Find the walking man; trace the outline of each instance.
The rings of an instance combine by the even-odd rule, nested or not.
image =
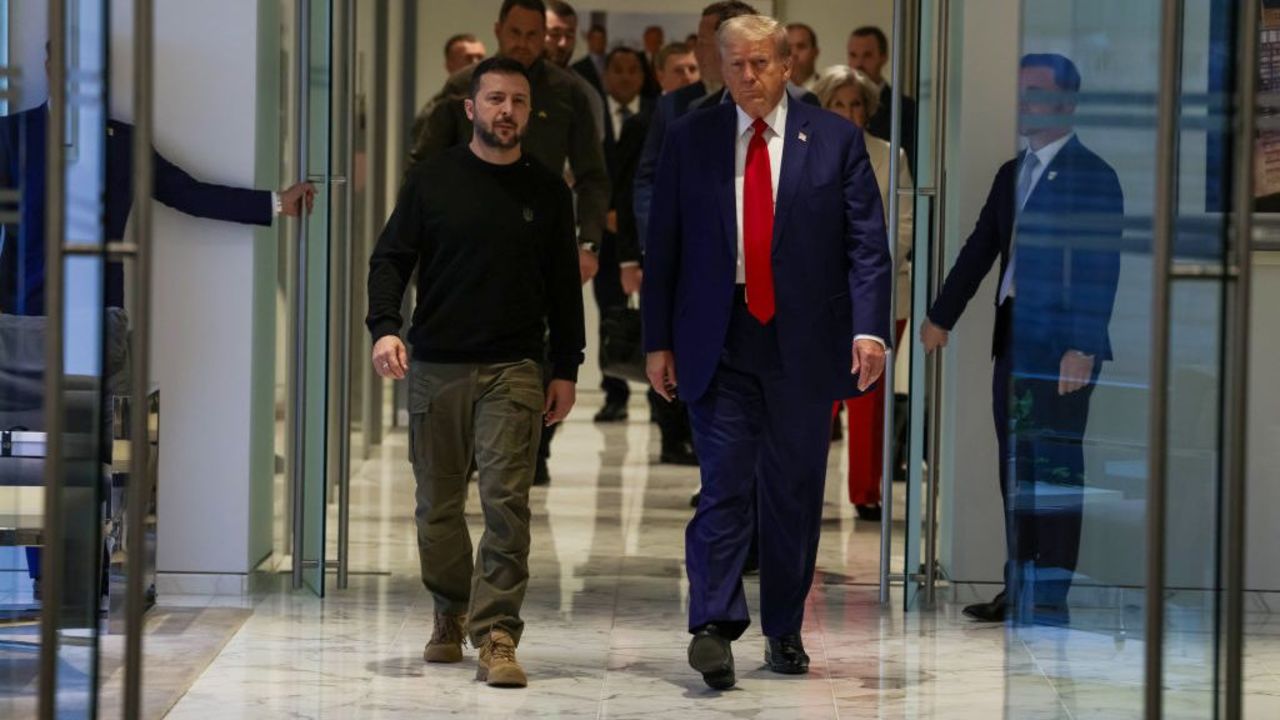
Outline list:
[[[368,327],[374,340],[373,361],[381,377],[409,380],[409,447],[416,480],[416,516],[422,577],[435,602],[434,631],[423,655],[428,662],[461,662],[464,636],[479,650],[477,679],[502,687],[524,687],[528,681],[514,654],[524,625],[519,614],[527,585],[530,536],[529,498],[541,428],[564,420],[574,404],[578,366],[582,363],[585,336],[572,196],[560,176],[521,151],[531,112],[531,89],[524,64],[498,56],[477,65],[464,108],[473,128],[472,140],[420,161],[410,174],[370,261]],[[464,515],[468,472],[474,453],[485,525],[476,563]],[[401,300],[417,265],[418,302],[409,332],[412,360],[399,337]],[[548,329],[552,379],[543,391],[544,328]]]

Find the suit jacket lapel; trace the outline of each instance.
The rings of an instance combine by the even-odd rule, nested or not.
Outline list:
[[[740,138],[737,136],[736,106],[730,103],[717,106],[713,112],[718,113],[714,140],[712,144],[719,154],[714,163],[716,171],[716,188],[715,193],[719,203],[724,235],[730,256],[736,260],[738,223],[735,181],[736,145]]]
[[[791,101],[788,108],[786,127],[783,132],[783,155],[775,206],[773,230],[773,247],[776,251],[792,206],[798,187],[801,183],[809,145],[807,133],[809,123],[800,102]]]

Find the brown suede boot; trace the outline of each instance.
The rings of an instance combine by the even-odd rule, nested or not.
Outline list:
[[[455,663],[463,661],[462,644],[465,637],[464,629],[466,617],[462,616],[447,615],[436,611],[434,618],[434,628],[432,636],[424,650],[424,661],[431,663]]]
[[[492,687],[513,687],[522,688],[527,686],[527,677],[515,657],[515,641],[508,632],[499,628],[492,628],[480,646],[476,679],[485,682]]]

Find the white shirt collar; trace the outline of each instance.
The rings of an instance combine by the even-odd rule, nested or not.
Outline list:
[[[616,117],[624,106],[632,115],[639,114],[640,97],[638,96],[625,106],[616,100],[611,96],[606,96],[607,101],[610,114]]]
[[[1040,168],[1045,168],[1049,166],[1063,147],[1075,137],[1074,130],[1066,135],[1054,141],[1035,151],[1031,151],[1029,146],[1026,151],[1034,155],[1038,158]]]
[[[788,93],[784,90],[781,101],[772,111],[763,118],[767,126],[775,135],[782,136],[785,131],[787,115]],[[738,120],[738,132],[740,138],[752,131],[754,119],[739,106],[735,106]]]

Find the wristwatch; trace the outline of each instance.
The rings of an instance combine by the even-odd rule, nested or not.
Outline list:
[[[598,254],[599,250],[597,242],[588,240],[579,243],[580,250],[583,250],[592,254]]]

